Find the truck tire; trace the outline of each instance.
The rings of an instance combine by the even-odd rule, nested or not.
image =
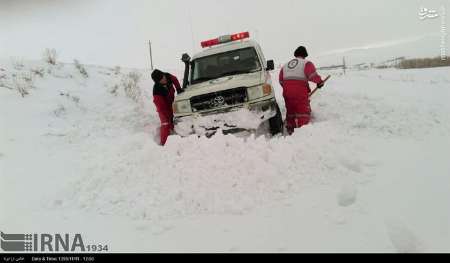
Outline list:
[[[274,136],[280,133],[283,133],[283,129],[284,129],[283,125],[283,121],[281,112],[278,105],[276,105],[276,111],[277,111],[276,115],[269,120],[270,127],[270,131],[273,136]]]

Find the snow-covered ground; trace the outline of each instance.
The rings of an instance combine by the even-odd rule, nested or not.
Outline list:
[[[82,233],[86,240],[109,245],[112,252],[431,252],[450,252],[450,69],[349,71],[347,75],[334,75],[325,89],[313,98],[314,122],[289,137],[240,137],[219,134],[210,139],[193,136],[186,138],[171,136],[166,147],[158,146],[155,138],[159,122],[152,101],[149,72],[129,75],[133,70],[86,66],[89,77],[84,77],[71,63],[52,66],[39,62],[12,63],[8,60],[0,60],[0,226],[2,231],[13,233]],[[30,93],[23,98],[15,87],[21,87]],[[276,86],[279,103],[284,107],[280,87]],[[134,89],[132,83],[138,78],[139,89]],[[123,88],[131,82],[128,92]]]

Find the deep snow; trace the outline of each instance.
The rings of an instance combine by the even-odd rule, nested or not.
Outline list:
[[[127,96],[122,83],[129,82],[128,69],[117,70],[92,66],[86,68],[90,78],[85,78],[70,64],[51,66],[38,62],[13,63],[1,60],[0,84],[14,89],[0,87],[0,226],[3,232],[81,232],[87,239],[109,244],[113,252],[197,251],[216,252],[309,252],[313,251],[338,252],[450,252],[450,135],[450,68],[411,70],[392,70],[349,71],[347,75],[334,73],[326,88],[313,98],[314,122],[289,137],[280,136],[270,139],[260,136],[239,137],[219,134],[210,139],[193,136],[186,138],[171,136],[166,147],[157,146],[156,140],[158,121],[152,101],[149,73],[142,70],[136,102]],[[23,99],[13,87],[30,84],[34,86]],[[34,75],[28,84],[22,80],[30,75],[30,69],[44,68],[44,77]],[[284,108],[281,91],[274,78],[279,104]]]

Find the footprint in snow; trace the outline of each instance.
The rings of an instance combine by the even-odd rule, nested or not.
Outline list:
[[[392,220],[388,220],[385,225],[387,229],[388,235],[391,241],[397,252],[402,253],[418,253],[423,252],[424,249],[423,244],[419,238],[409,229],[403,224],[399,222]]]
[[[357,196],[358,192],[356,187],[352,185],[346,185],[344,186],[343,186],[337,196],[337,199],[339,206],[344,207],[348,207],[354,204],[357,200]]]
[[[344,159],[340,160],[340,162],[343,166],[349,170],[354,172],[357,173],[361,173],[362,171],[361,162],[353,160],[349,160]]]

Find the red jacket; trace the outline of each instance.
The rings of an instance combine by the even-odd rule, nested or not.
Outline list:
[[[323,82],[321,77],[317,73],[315,65],[311,62],[301,58],[294,59],[282,68],[279,75],[279,81],[283,89],[283,94],[285,98],[298,98],[304,95],[304,89],[301,88],[307,88],[308,92],[310,92],[309,81],[319,84]]]
[[[166,72],[166,77],[168,82],[167,85],[155,84],[153,91],[153,101],[159,114],[166,118],[171,122],[173,115],[173,110],[172,105],[174,101],[175,95],[175,90],[180,94],[182,90],[179,82],[176,77]]]

